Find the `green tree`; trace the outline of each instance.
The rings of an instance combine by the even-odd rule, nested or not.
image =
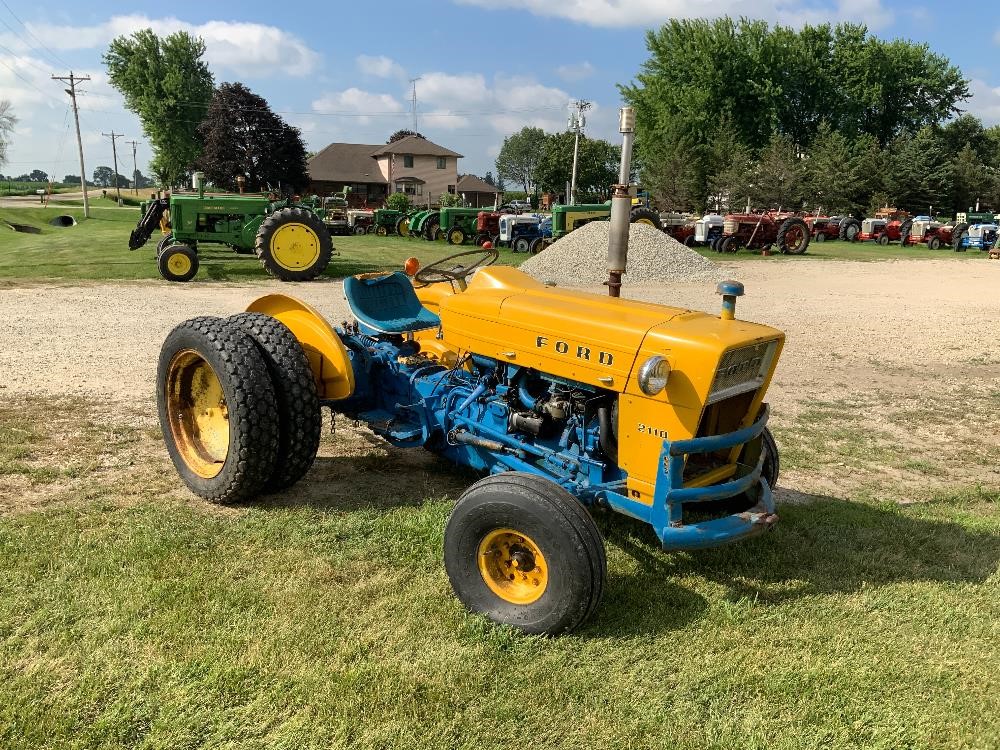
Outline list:
[[[639,183],[652,194],[657,205],[674,210],[700,210],[704,208],[706,192],[706,175],[698,168],[701,163],[700,146],[682,138],[674,140],[658,140],[648,149],[644,150],[639,158]]]
[[[204,120],[197,130],[203,141],[203,150],[196,163],[214,185],[231,190],[237,189],[236,176],[242,175],[246,177],[245,188],[253,192],[284,187],[299,191],[308,184],[305,147],[298,130],[288,124],[271,110],[267,102],[240,83],[222,83],[215,92]]]
[[[19,119],[13,113],[12,105],[9,100],[0,100],[0,165],[5,164],[7,157],[7,150],[11,141],[13,131]]]
[[[541,128],[526,126],[519,131],[505,138],[496,161],[497,172],[500,178],[523,186],[526,193],[533,193],[536,186],[536,168],[545,144],[545,133]]]
[[[94,169],[92,177],[94,184],[100,187],[105,188],[113,186],[114,178],[114,173],[111,167],[105,166],[99,166]]]
[[[123,95],[127,108],[139,117],[154,152],[151,169],[163,184],[172,185],[181,183],[200,153],[201,141],[196,128],[204,117],[213,93],[213,77],[203,59],[205,43],[185,32],[176,32],[160,39],[150,28],[129,35],[115,38],[103,56],[111,83]]]
[[[452,207],[461,205],[461,197],[455,193],[445,192],[438,197],[438,202],[441,207]]]
[[[985,187],[989,191],[988,172],[979,155],[970,143],[966,144],[959,152],[952,163],[951,193],[949,203],[953,212],[963,211],[974,205],[981,195]]]
[[[386,200],[386,208],[406,213],[410,207],[410,201],[408,197],[405,193],[397,192],[389,195]]]
[[[424,136],[418,132],[407,129],[400,129],[393,133],[385,143],[390,144],[396,142],[410,136],[416,136],[420,138],[424,138]]]
[[[604,200],[609,193],[611,185],[617,182],[618,165],[620,158],[620,150],[606,141],[580,135],[577,175],[577,196],[582,200]],[[563,192],[566,184],[571,181],[575,136],[570,130],[546,135],[536,170],[537,187],[546,191]]]
[[[739,210],[745,207],[746,202],[753,202],[755,185],[755,165],[753,155],[750,150],[740,139],[735,127],[727,120],[721,124],[717,137],[713,140],[709,158],[712,171],[707,181],[709,196],[707,207],[713,210]]]
[[[913,135],[901,135],[891,143],[885,185],[886,191],[896,206],[917,213],[927,213],[932,206],[938,209],[949,208],[953,170],[943,139],[938,131],[928,125]]]

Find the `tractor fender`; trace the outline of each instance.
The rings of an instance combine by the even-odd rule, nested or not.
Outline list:
[[[276,318],[288,327],[304,349],[318,389],[321,400],[341,400],[351,396],[355,388],[354,373],[349,355],[339,336],[319,312],[306,303],[287,295],[271,294],[257,299],[247,307],[247,312],[257,312]]]

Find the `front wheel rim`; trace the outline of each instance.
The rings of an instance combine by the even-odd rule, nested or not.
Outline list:
[[[166,411],[174,444],[185,463],[196,475],[210,480],[220,473],[228,455],[230,438],[228,409],[220,380],[212,367],[198,352],[189,349],[177,353],[168,364],[165,386]]]
[[[488,588],[502,600],[513,604],[528,605],[541,598],[547,587],[549,575],[548,564],[538,545],[528,536],[510,528],[500,528],[487,533],[478,545],[477,560],[479,571]]]

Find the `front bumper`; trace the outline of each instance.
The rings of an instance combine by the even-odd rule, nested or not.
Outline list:
[[[777,521],[772,490],[761,474],[765,456],[762,452],[754,470],[738,479],[704,487],[683,487],[683,473],[686,454],[709,453],[742,445],[760,436],[767,424],[770,409],[765,405],[753,425],[727,434],[676,441],[664,440],[660,458],[652,505],[646,505],[615,492],[605,491],[602,498],[614,510],[652,524],[664,550],[683,550],[715,547],[758,534],[771,528]],[[748,511],[721,518],[683,525],[683,504],[732,498],[751,490],[758,487],[758,503]]]

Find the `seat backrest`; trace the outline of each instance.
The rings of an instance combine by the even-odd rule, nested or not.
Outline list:
[[[423,307],[409,279],[404,273],[398,271],[390,274],[367,277],[349,277],[344,280],[344,292],[351,311],[360,322],[378,331],[389,333],[403,332],[431,326],[436,323]]]

